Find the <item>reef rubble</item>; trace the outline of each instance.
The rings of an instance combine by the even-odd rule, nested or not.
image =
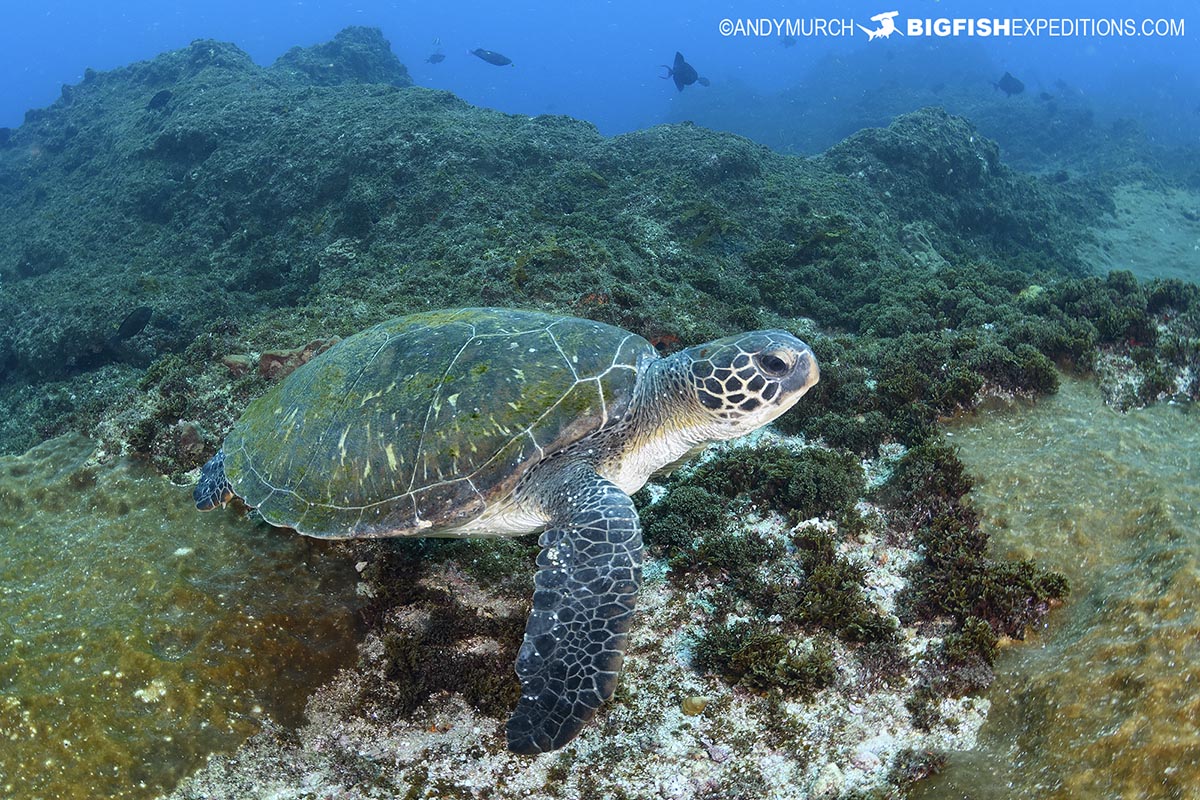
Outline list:
[[[360,647],[358,665],[343,671],[309,698],[305,724],[295,731],[269,725],[234,753],[215,756],[169,796],[175,800],[258,797],[571,797],[772,798],[888,796],[939,766],[939,753],[971,748],[990,703],[973,694],[939,696],[934,718],[923,721],[910,713],[911,698],[949,630],[945,625],[903,624],[897,617],[897,599],[919,554],[878,508],[860,503],[854,512],[865,524],[849,536],[832,520],[791,521],[778,512],[747,505],[727,515],[729,535],[762,537],[782,547],[798,533],[819,529],[837,539],[837,556],[862,569],[866,603],[898,633],[895,659],[885,667],[866,663],[862,645],[828,634],[819,639],[830,655],[833,678],[825,688],[795,696],[765,680],[752,689],[695,668],[695,651],[705,629],[723,618],[720,581],[680,579],[693,568],[659,548],[648,565],[626,664],[613,702],[566,749],[530,759],[506,752],[503,731],[509,696],[496,697],[496,671],[510,672],[529,584],[529,544],[510,543],[498,564],[481,544],[402,543],[373,546],[360,565],[382,615]],[[768,584],[784,587],[800,575],[763,563],[756,566]],[[801,442],[766,433],[755,444],[808,452]],[[892,471],[899,455],[894,450],[867,466],[873,475]],[[715,445],[702,460],[746,456],[744,449]],[[811,639],[795,634],[785,647],[798,656],[813,652]],[[744,607],[730,609],[731,619],[752,619],[757,611]],[[701,711],[684,705],[688,698],[704,698]],[[414,685],[423,687],[423,697],[403,699]],[[774,617],[763,624],[786,631],[786,622]],[[485,697],[471,685],[478,681],[489,687]]]

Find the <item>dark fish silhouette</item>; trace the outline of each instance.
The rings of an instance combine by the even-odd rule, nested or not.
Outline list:
[[[1054,99],[1050,93],[1044,91],[1039,93],[1039,99],[1044,102],[1048,102]]]
[[[788,48],[795,46],[797,43],[797,38],[792,35],[786,35],[782,37],[782,43],[783,47]]]
[[[148,361],[148,354],[126,344],[126,341],[136,336],[144,330],[154,315],[153,309],[148,306],[142,306],[134,309],[126,315],[115,333],[106,339],[94,341],[84,353],[75,358],[73,366],[79,370],[88,370],[110,363],[127,363],[145,366]]]
[[[1022,93],[1025,87],[1021,81],[1013,76],[1009,72],[1005,72],[1002,78],[997,82],[993,83],[994,88],[1005,92],[1006,96],[1010,96]]]
[[[146,105],[146,109],[151,110],[156,110],[165,107],[172,97],[172,92],[166,89],[163,89],[153,95]]]
[[[498,66],[504,66],[512,64],[512,60],[500,53],[480,48],[478,48],[470,52],[486,62]]]
[[[682,91],[687,86],[697,83],[706,87],[710,85],[708,78],[700,77],[694,67],[687,63],[680,52],[676,52],[673,66],[662,65],[667,71],[667,75],[660,76],[664,79],[673,79],[678,91]]]
[[[444,60],[446,56],[441,53],[433,53],[427,57],[426,62],[432,64],[439,64]]]
[[[142,306],[133,310],[125,317],[112,340],[113,344],[122,342],[138,334],[146,327],[153,315],[153,308],[146,306]]]

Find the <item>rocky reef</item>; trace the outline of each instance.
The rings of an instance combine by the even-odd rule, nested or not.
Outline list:
[[[777,427],[790,437],[712,453],[708,462],[640,496],[651,553],[642,613],[616,700],[566,753],[525,761],[504,753],[497,730],[518,686],[510,669],[531,586],[531,541],[372,544],[359,552],[369,631],[356,663],[314,695],[298,730],[271,722],[238,753],[217,757],[176,796],[472,796],[508,785],[515,796],[635,796],[649,785],[667,797],[882,796],[937,769],[941,750],[972,745],[1000,643],[1021,637],[1067,594],[1066,581],[1029,561],[995,558],[970,502],[971,479],[940,437],[940,422],[996,395],[1035,397],[1057,391],[1060,369],[1100,373],[1131,390],[1134,404],[1200,394],[1200,296],[1181,279],[1089,274],[1090,225],[1114,208],[1104,188],[1028,176],[1007,167],[996,145],[964,119],[929,107],[852,135],[815,159],[781,155],[742,138],[680,123],[610,138],[571,118],[511,116],[470,106],[450,94],[414,87],[378,31],[353,27],[328,44],[293,50],[265,69],[231,45],[207,41],[108,73],[90,73],[0,142],[0,390],[0,451],[17,452],[65,431],[93,436],[99,464],[135,456],[181,483],[211,454],[249,399],[334,340],[391,316],[438,306],[509,305],[582,315],[633,329],[665,351],[746,328],[781,327],[799,332],[817,349],[823,380]]]
[[[970,748],[989,704],[976,695],[988,682],[996,639],[988,622],[972,616],[967,635],[955,635],[953,621],[913,624],[928,614],[905,612],[908,577],[921,561],[912,533],[913,503],[945,503],[935,491],[895,487],[905,499],[884,499],[885,487],[917,470],[893,451],[869,462],[763,433],[750,444],[712,447],[696,467],[641,495],[651,552],[629,652],[613,703],[564,750],[530,759],[505,752],[502,724],[517,694],[511,671],[531,585],[529,568],[535,549],[530,541],[386,543],[369,556],[363,575],[373,588],[371,632],[359,649],[360,661],[314,695],[307,709],[309,722],[294,735],[271,727],[232,755],[215,758],[171,795],[176,798],[229,798],[293,792],[298,796],[527,797],[883,797],[938,768],[940,751]],[[1061,593],[1061,581],[1045,595],[1017,586],[1030,618],[985,602],[970,609],[1020,633]],[[870,480],[882,505],[860,502]],[[943,672],[953,678],[930,686]]]
[[[794,302],[818,287],[756,267],[753,252],[781,247],[825,273],[839,292],[855,282],[843,272],[868,264],[873,275],[914,276],[968,252],[1029,284],[1083,271],[1074,253],[1087,213],[1056,190],[1008,170],[967,123],[932,110],[899,121],[885,133],[863,133],[823,160],[782,157],[745,140],[681,124],[605,139],[588,124],[560,117],[514,117],[471,107],[446,93],[402,86],[405,74],[377,33],[352,28],[315,56],[291,51],[270,68],[259,68],[234,46],[208,41],[109,73],[90,73],[50,108],[34,111],[0,149],[0,335],[5,404],[15,410],[0,423],[0,449],[17,453],[44,437],[75,428],[97,435],[115,452],[129,445],[181,470],[200,463],[168,430],[181,420],[192,423],[210,449],[240,404],[262,387],[242,375],[229,403],[227,356],[292,347],[357,330],[386,316],[438,305],[513,304],[576,312],[622,325],[669,346],[806,314],[831,327],[823,306]],[[122,324],[135,309],[146,317],[140,329]],[[853,311],[855,296],[836,297],[837,306]],[[333,65],[314,78],[303,64]]]

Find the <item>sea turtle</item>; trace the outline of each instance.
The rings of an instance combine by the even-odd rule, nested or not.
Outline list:
[[[214,457],[203,467],[193,497],[201,511],[226,504],[235,494],[272,524],[320,538],[518,535],[542,529],[532,608],[516,662],[522,697],[507,724],[508,747],[529,755],[558,748],[569,742],[612,694],[623,658],[641,576],[642,544],[639,520],[630,496],[654,473],[707,442],[737,438],[786,412],[819,378],[812,349],[786,331],[768,330],[734,335],[662,357],[648,341],[628,331],[590,320],[498,308],[471,308],[421,313],[386,321],[344,340],[300,368],[249,406]]]

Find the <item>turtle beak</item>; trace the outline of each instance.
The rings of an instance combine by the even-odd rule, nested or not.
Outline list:
[[[820,380],[820,370],[815,355],[808,346],[804,345],[803,349],[795,353],[796,360],[789,375],[783,381],[783,391],[790,393],[795,392],[798,399]]]

